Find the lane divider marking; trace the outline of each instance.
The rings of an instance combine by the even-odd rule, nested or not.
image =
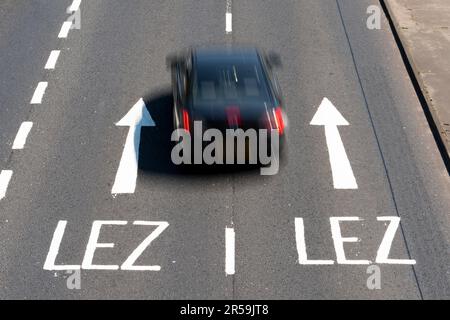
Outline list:
[[[79,7],[81,3],[81,0],[74,0],[70,7],[68,9],[69,12],[74,12],[78,11]]]
[[[14,150],[23,149],[25,145],[27,137],[33,125],[33,122],[30,122],[26,121],[28,122],[23,122],[20,127],[15,139],[13,143],[12,149]]]
[[[60,54],[60,50],[52,50],[47,61],[46,66],[45,64],[45,69],[54,69],[57,61]]]
[[[232,4],[231,0],[227,0],[226,12],[225,19],[226,25],[225,30],[227,34],[232,32],[232,14],[231,10]]]
[[[67,37],[69,32],[72,25],[72,21],[65,21],[62,26],[58,36],[58,38],[65,38]]]
[[[13,173],[13,171],[9,170],[2,170],[0,173],[0,200],[1,200],[6,196],[6,192]]]
[[[226,243],[225,250],[225,271],[227,275],[234,275],[235,273],[235,233],[234,228],[226,228],[225,231],[225,245]]]
[[[32,98],[30,104],[40,104],[42,103],[42,99],[45,93],[46,89],[48,85],[48,82],[39,82],[36,88]]]

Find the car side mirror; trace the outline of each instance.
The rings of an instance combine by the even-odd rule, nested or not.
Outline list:
[[[271,68],[274,67],[280,67],[282,66],[281,59],[280,55],[274,52],[269,52],[266,56],[266,60],[268,64]]]

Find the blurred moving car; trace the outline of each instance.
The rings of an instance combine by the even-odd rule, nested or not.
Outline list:
[[[167,65],[171,68],[174,103],[173,108],[173,121],[174,129],[184,129],[192,133],[194,126],[194,121],[202,121],[202,131],[212,128],[225,132],[226,129],[258,129],[277,130],[281,139],[285,137],[286,123],[283,108],[283,101],[281,91],[273,69],[282,64],[279,57],[276,53],[266,54],[255,48],[233,47],[192,48],[181,54],[172,55],[167,57]]]

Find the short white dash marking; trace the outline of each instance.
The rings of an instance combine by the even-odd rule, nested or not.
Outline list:
[[[68,34],[71,27],[72,23],[71,21],[65,21],[62,26],[58,36],[58,38],[66,38]]]
[[[4,198],[6,194],[7,189],[13,173],[13,171],[9,170],[2,170],[0,173],[0,200]]]
[[[226,228],[225,233],[225,241],[226,245],[225,252],[226,252],[225,259],[225,271],[227,275],[234,275],[235,273],[235,233],[233,228]]]
[[[23,149],[25,145],[27,137],[34,123],[30,122],[23,122],[21,125],[14,141],[12,149],[16,150],[19,149]]]
[[[46,64],[45,67],[45,69],[54,69],[57,61],[60,54],[60,50],[52,50],[50,54]]]
[[[227,0],[226,5],[226,13],[225,17],[226,23],[225,29],[226,33],[231,33],[232,31],[232,0]]]
[[[70,12],[74,12],[78,11],[79,8],[81,3],[81,0],[74,0],[70,7],[69,7],[67,11]]]
[[[226,13],[226,30],[225,28],[226,33],[231,33],[232,31],[232,14],[230,13]]]
[[[48,85],[48,82],[39,82],[36,88],[30,103],[33,104],[41,104],[43,96]]]

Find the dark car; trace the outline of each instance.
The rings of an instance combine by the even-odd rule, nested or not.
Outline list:
[[[216,48],[191,48],[184,53],[167,57],[168,64],[171,68],[174,103],[173,110],[173,117],[174,129],[184,129],[192,133],[194,126],[194,121],[201,121],[203,131],[211,128],[218,129],[223,132],[227,129],[257,129],[277,130],[280,137],[285,137],[285,122],[281,92],[272,68],[281,64],[276,53],[267,55],[255,48],[238,48],[234,47]]]

